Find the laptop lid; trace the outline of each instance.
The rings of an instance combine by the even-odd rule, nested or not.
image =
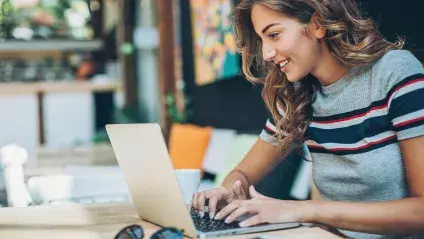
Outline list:
[[[116,157],[129,189],[133,203],[140,217],[145,220],[165,227],[169,226],[184,229],[184,234],[192,237],[196,237],[196,231],[192,223],[190,215],[185,203],[177,178],[176,178],[170,157],[159,124],[153,123],[147,124],[110,124],[105,126]]]

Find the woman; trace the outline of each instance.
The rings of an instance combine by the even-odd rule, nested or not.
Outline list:
[[[278,223],[296,221],[323,224],[337,229],[346,236],[353,238],[394,238],[424,234],[424,71],[420,62],[408,51],[400,50],[403,42],[391,43],[386,41],[376,29],[372,21],[361,16],[353,0],[241,0],[234,13],[238,46],[242,54],[244,75],[253,82],[264,84],[263,97],[273,116],[267,123],[258,140],[240,164],[227,176],[221,187],[193,195],[191,206],[204,216],[204,207],[208,206],[209,216],[231,222],[243,214],[250,213],[255,215],[239,224],[244,227],[265,223]],[[303,155],[313,163],[313,179],[324,201],[282,201],[260,195],[253,187],[291,150],[296,148],[301,149]]]

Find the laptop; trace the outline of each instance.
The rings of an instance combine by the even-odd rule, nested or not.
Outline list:
[[[165,227],[174,227],[182,230],[186,236],[194,238],[202,238],[251,233],[255,232],[277,230],[297,227],[301,224],[297,222],[290,223],[270,224],[244,228],[240,228],[237,223],[227,224],[220,220],[209,219],[207,215],[201,218],[190,209],[188,207],[185,201],[176,176],[174,170],[159,124],[153,123],[147,124],[114,124],[106,125],[106,129],[116,157],[129,190],[132,201],[140,218],[155,224]]]

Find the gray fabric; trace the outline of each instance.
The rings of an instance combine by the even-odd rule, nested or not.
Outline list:
[[[408,197],[408,191],[400,148],[398,144],[394,143],[365,153],[342,155],[336,155],[329,153],[312,153],[313,171],[313,178],[317,188],[325,200],[351,202],[367,202],[388,201]],[[388,92],[399,82],[412,75],[424,72],[422,65],[409,51],[397,50],[388,53],[371,66],[353,67],[347,75],[332,85],[324,87],[317,93],[317,97],[313,105],[313,115],[321,117],[344,113],[367,107],[373,102],[386,98]],[[401,140],[424,135],[424,125],[396,132],[397,139]],[[339,231],[350,238],[376,239],[381,238],[402,238],[341,230]],[[264,130],[260,136],[266,142],[276,145],[276,139]]]

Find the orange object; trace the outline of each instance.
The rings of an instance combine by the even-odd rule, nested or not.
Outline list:
[[[212,132],[212,127],[200,127],[195,125],[187,124],[174,124],[171,129],[169,141],[169,150],[173,165],[175,169],[202,169],[203,161],[209,142]]]

